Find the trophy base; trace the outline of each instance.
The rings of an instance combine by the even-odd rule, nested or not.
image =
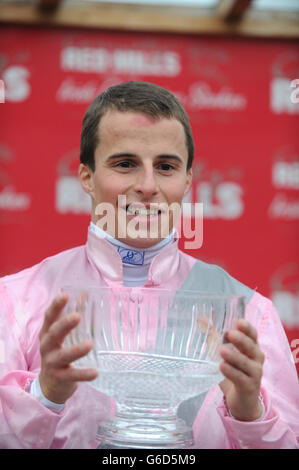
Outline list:
[[[98,429],[97,438],[100,442],[99,449],[185,449],[190,448],[193,444],[193,435],[191,430],[182,419],[175,417],[172,419],[161,419],[153,418],[125,419],[116,415],[111,421],[101,424]]]

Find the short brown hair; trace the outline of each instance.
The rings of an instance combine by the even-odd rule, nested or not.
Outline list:
[[[153,83],[137,81],[128,81],[111,87],[95,98],[88,108],[84,116],[82,125],[81,140],[80,159],[81,163],[88,165],[95,172],[95,166],[94,153],[96,148],[99,143],[99,124],[100,120],[108,109],[113,109],[124,112],[129,111],[141,112],[154,118],[164,117],[177,119],[183,126],[186,138],[186,142],[188,153],[187,170],[191,169],[194,153],[194,144],[189,120],[185,110],[176,97],[169,91]]]

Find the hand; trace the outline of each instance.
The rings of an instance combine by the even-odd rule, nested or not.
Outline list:
[[[234,418],[243,421],[251,421],[259,418],[262,413],[262,406],[259,400],[260,388],[262,376],[262,368],[264,361],[264,355],[257,342],[257,333],[255,328],[247,321],[243,319],[238,321],[236,330],[230,330],[226,337],[230,344],[223,345],[220,352],[224,362],[221,363],[220,368],[221,372],[226,378],[220,385],[225,397],[227,406]]]
[[[68,298],[66,294],[62,294],[56,297],[45,313],[44,322],[39,335],[41,360],[41,370],[39,376],[39,380],[42,392],[47,399],[56,403],[64,403],[76,390],[78,381],[90,381],[97,377],[97,369],[76,369],[71,366],[71,362],[86,355],[92,349],[92,344],[88,341],[80,343],[71,347],[63,348],[62,344],[65,337],[73,328],[77,326],[80,320],[80,315],[76,312],[60,317],[61,313],[67,302]]]

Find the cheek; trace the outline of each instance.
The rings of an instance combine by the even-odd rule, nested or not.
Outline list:
[[[168,196],[168,199],[171,201],[181,202],[181,201],[184,197],[187,186],[186,186],[185,182],[179,181],[175,183],[174,182],[167,188],[165,192]]]
[[[119,181],[112,177],[102,177],[97,181],[96,188],[96,199],[98,203],[102,202],[109,203],[116,205],[118,197],[122,190],[121,186]]]

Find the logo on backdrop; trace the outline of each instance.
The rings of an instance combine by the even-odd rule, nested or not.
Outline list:
[[[271,298],[278,311],[281,320],[285,328],[290,329],[290,330],[299,328],[299,267],[297,262],[291,262],[280,267],[272,276],[270,280]],[[290,345],[295,363],[299,363],[299,356],[297,357],[299,350],[298,346],[299,344],[299,339],[297,338],[292,340]]]
[[[232,167],[228,170],[214,169],[210,170],[204,160],[201,158],[199,163],[194,165],[193,172],[193,197],[194,201],[203,203],[203,215],[205,219],[221,219],[232,220],[240,218],[244,212],[243,188],[240,182],[243,176],[242,169]]]
[[[30,74],[29,70],[26,66],[19,64],[26,56],[26,54],[19,54],[15,56],[10,58],[10,62],[15,62],[15,65],[8,65],[8,59],[5,55],[0,55],[0,73],[1,77],[0,84],[0,103],[8,102],[12,102],[16,103],[25,101],[29,96],[31,92],[31,87],[29,82]]]
[[[12,163],[17,164],[15,160],[16,160],[11,149],[6,145],[0,142],[0,162],[1,166],[0,173],[0,207],[1,213],[0,222],[10,222],[14,220],[9,217],[9,214],[14,216],[23,211],[27,211],[31,205],[31,195],[27,193],[23,193],[18,191],[14,182],[10,175],[11,173],[10,168]]]
[[[59,102],[69,102],[77,104],[84,103],[90,104],[94,99],[108,88],[126,80],[120,76],[111,76],[100,82],[93,79],[87,81],[77,80],[73,77],[68,77],[62,81],[56,93],[56,100]]]
[[[273,186],[277,191],[269,207],[268,212],[269,217],[275,219],[295,220],[299,219],[299,200],[298,196],[299,184],[299,153],[290,145],[286,145],[278,150],[274,157],[274,161],[272,165],[272,182]]]
[[[78,170],[79,157],[80,149],[74,149],[62,157],[59,162],[57,168],[56,190],[55,195],[55,207],[57,212],[63,214],[69,213],[74,214],[90,214],[91,206],[90,198],[83,190],[79,181],[77,172]]]
[[[202,120],[206,121],[211,118],[216,121],[226,121],[233,112],[246,110],[247,106],[247,97],[232,85],[226,69],[232,60],[228,52],[224,48],[208,47],[189,47],[187,51],[187,56],[188,60],[187,64],[190,68],[190,76],[194,77],[193,82],[190,84],[187,92],[171,90],[190,112],[195,111],[192,120],[196,121]],[[195,112],[201,110],[218,112],[202,116],[202,114]]]
[[[235,111],[244,110],[247,105],[247,100],[245,96],[232,90],[230,86],[225,85],[214,87],[210,84],[204,81],[200,81],[192,84],[189,89],[188,105],[193,111],[194,109],[201,110],[216,110]]]
[[[110,86],[131,79],[140,79],[140,76],[158,77],[174,77],[180,74],[181,70],[181,58],[178,52],[157,47],[155,40],[145,44],[143,50],[139,46],[130,48],[87,45],[69,45],[61,49],[60,61],[61,69],[72,76],[68,75],[61,83],[56,93],[57,102],[89,103],[97,96]],[[90,74],[96,75],[87,79],[77,78],[76,73]],[[98,79],[100,74],[101,80]]]
[[[150,76],[173,77],[179,75],[181,68],[180,56],[177,52],[169,50],[159,50],[153,42],[153,47],[148,49],[115,47],[111,48],[105,47],[80,46],[70,45],[62,49],[61,54],[61,66],[62,70],[67,71],[102,74],[133,74]]]
[[[62,70],[69,74],[61,83],[55,95],[58,102],[90,103],[93,99],[110,86],[131,79],[139,79],[143,77],[177,77],[183,73],[181,53],[150,40],[131,48],[102,45],[69,45],[61,49],[60,63]],[[218,111],[213,114],[213,119],[218,120],[227,119],[227,112],[242,111],[247,108],[247,98],[232,87],[227,74],[222,72],[222,67],[226,65],[231,59],[225,50],[213,47],[199,48],[188,47],[187,53],[187,63],[183,66],[187,74],[190,68],[190,76],[195,77],[186,92],[175,90],[171,90],[189,111],[205,110]],[[90,75],[87,80],[82,78],[82,73]],[[196,113],[192,120],[202,118]],[[101,80],[97,79],[100,74]],[[79,78],[77,72],[81,73]]]
[[[299,114],[299,68],[298,64],[299,56],[297,51],[290,51],[279,55],[272,64],[272,78],[270,82],[270,108],[274,114]]]
[[[5,102],[13,102],[16,103],[25,101],[29,97],[31,92],[30,79],[30,73],[28,67],[22,64],[28,57],[28,51],[22,51],[11,55],[8,59],[7,55],[0,54],[0,75],[3,83],[0,90],[0,103],[2,98],[5,98]]]

